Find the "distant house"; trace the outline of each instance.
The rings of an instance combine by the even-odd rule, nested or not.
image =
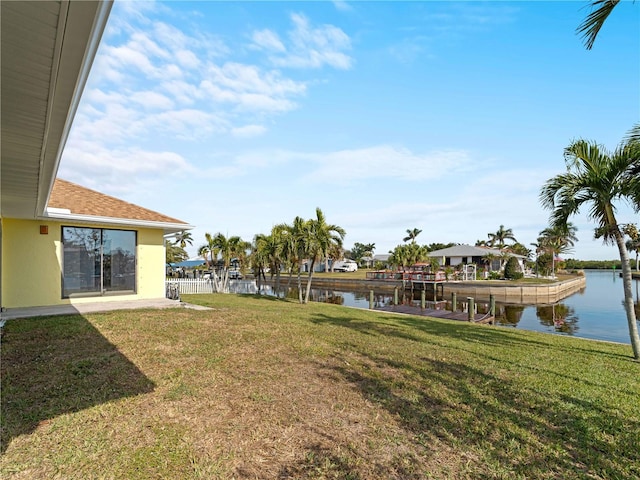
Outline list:
[[[433,251],[428,253],[428,257],[437,258],[441,266],[455,266],[467,264],[486,265],[490,271],[500,271],[504,258],[504,252],[498,249],[467,245],[456,245],[444,249]],[[524,263],[526,257],[510,253],[507,255],[516,257],[523,272],[524,270]]]
[[[372,257],[367,257],[369,256],[362,257],[361,261],[362,265],[368,268],[373,268],[376,264],[380,263],[386,266],[388,266],[389,259],[391,255],[389,254],[377,254]]]
[[[2,22],[1,37],[2,50],[1,79],[2,90],[0,176],[0,308],[41,306],[100,301],[164,298],[165,260],[164,235],[192,228],[188,223],[56,178],[62,152],[96,51],[113,2],[84,1],[80,2],[0,2]]]

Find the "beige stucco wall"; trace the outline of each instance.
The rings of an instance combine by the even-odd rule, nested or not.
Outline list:
[[[2,307],[9,308],[115,301],[160,298],[164,297],[165,254],[162,229],[138,229],[137,242],[137,251],[136,294],[95,296],[87,297],[62,298],[62,282],[61,275],[62,255],[61,232],[62,223],[58,222],[31,220],[22,220],[2,218]],[[64,226],[87,226],[99,228],[115,228],[112,226],[94,224],[90,225],[70,222],[65,222]],[[40,234],[40,225],[48,225],[48,235]]]

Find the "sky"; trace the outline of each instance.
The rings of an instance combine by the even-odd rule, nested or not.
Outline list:
[[[421,229],[417,243],[475,243],[503,225],[528,247],[548,225],[549,212],[542,208],[538,196],[545,181],[565,170],[563,150],[576,138],[591,139],[613,150],[640,118],[640,4],[623,0],[604,25],[591,52],[586,50],[576,29],[589,11],[585,1],[542,1],[280,2],[141,2],[115,1],[59,166],[59,177],[191,223],[194,244],[186,249],[194,258],[206,232],[240,237],[250,242],[257,233],[269,233],[275,224],[291,223],[295,217],[312,218],[319,206],[329,222],[345,229],[344,247],[349,249],[356,243],[375,243],[375,254],[385,254],[403,242],[408,230]],[[619,258],[617,248],[593,239],[594,225],[585,212],[572,218],[580,239],[567,258],[605,260]],[[621,223],[640,221],[629,205],[619,204],[618,219]]]

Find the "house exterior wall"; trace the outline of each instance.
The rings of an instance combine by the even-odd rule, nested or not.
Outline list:
[[[165,254],[162,229],[129,229],[137,231],[136,266],[136,294],[129,294],[62,298],[62,250],[61,233],[63,225],[70,226],[104,228],[115,228],[107,225],[35,220],[26,220],[2,218],[2,278],[0,283],[2,290],[2,307],[7,308],[59,305],[92,302],[101,302],[161,298],[165,296],[164,285]],[[48,234],[40,234],[40,226],[48,226]]]

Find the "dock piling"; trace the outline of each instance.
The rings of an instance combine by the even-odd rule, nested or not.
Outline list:
[[[422,291],[421,289],[421,308],[424,309],[425,309],[425,298],[426,296],[424,288]]]
[[[371,290],[369,292],[369,309],[374,309],[374,292],[375,291]]]
[[[473,297],[467,297],[468,305],[468,321],[473,323],[474,319],[475,307],[475,302]]]
[[[453,292],[452,295],[452,312],[456,312],[457,310],[457,296],[456,292]]]

